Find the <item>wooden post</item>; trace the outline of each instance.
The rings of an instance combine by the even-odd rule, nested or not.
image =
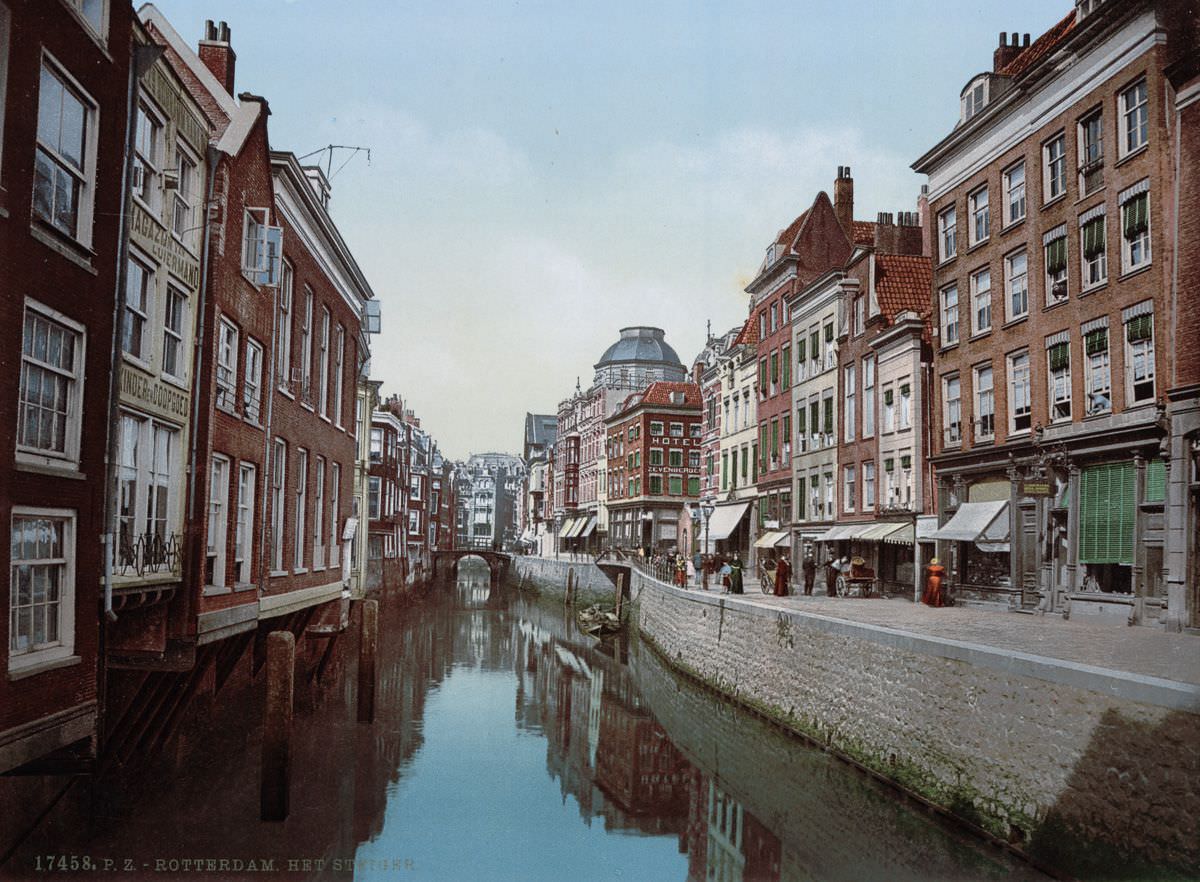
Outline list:
[[[575,588],[575,576],[573,568],[568,568],[567,583],[565,597],[565,603],[570,604],[573,600],[573,596]]]
[[[290,768],[290,737],[293,715],[295,637],[289,630],[269,633],[267,641],[267,691],[262,750],[260,815],[262,821],[285,821],[289,812]]]
[[[363,602],[359,653],[357,719],[361,723],[373,723],[375,710],[376,656],[378,633],[378,600],[367,600]]]
[[[624,573],[617,574],[615,612],[619,622],[621,615],[623,600]]]

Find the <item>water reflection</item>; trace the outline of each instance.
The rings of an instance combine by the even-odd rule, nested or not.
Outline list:
[[[263,873],[185,872],[159,860],[273,861],[274,879],[501,879],[812,880],[1040,878],[1025,866],[948,828],[852,770],[678,679],[655,655],[623,639],[599,645],[556,609],[489,587],[487,570],[463,563],[459,578],[416,605],[387,600],[382,606],[377,718],[373,725],[354,724],[354,634],[341,637],[320,680],[299,678],[292,816],[282,824],[258,823],[258,755],[261,732],[244,721],[261,718],[262,679],[251,680],[249,659],[244,688],[198,709],[165,756],[80,789],[61,804],[1,874],[37,878],[37,854],[73,852],[133,865],[120,878],[264,878]]]

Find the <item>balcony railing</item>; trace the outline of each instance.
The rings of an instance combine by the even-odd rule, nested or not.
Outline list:
[[[156,574],[180,574],[181,544],[178,535],[173,532],[165,536],[155,532],[139,534],[133,534],[122,531],[115,536],[113,544],[113,574],[118,577],[139,577]]]

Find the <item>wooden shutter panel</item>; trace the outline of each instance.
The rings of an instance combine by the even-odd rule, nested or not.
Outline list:
[[[1149,313],[1135,317],[1126,323],[1127,338],[1129,342],[1135,342],[1148,339],[1152,336],[1152,317]]]
[[[1148,193],[1142,193],[1129,200],[1123,205],[1124,235],[1126,239],[1133,239],[1148,230]]]
[[[1089,355],[1097,354],[1108,350],[1108,340],[1107,329],[1102,328],[1090,332],[1086,335],[1085,340],[1086,353]]]
[[[1080,511],[1080,538],[1079,559],[1081,563],[1112,564],[1131,564],[1133,559],[1133,532],[1135,512],[1134,489],[1134,469],[1132,461],[1104,464],[1085,468],[1081,474]]]
[[[1046,264],[1048,273],[1052,274],[1056,274],[1066,268],[1067,262],[1067,241],[1066,236],[1062,236],[1051,241],[1048,245],[1046,251]]]
[[[1105,232],[1105,217],[1097,217],[1085,224],[1084,229],[1084,240],[1083,244],[1084,256],[1089,259],[1093,258],[1106,251]]]
[[[1165,463],[1159,458],[1148,461],[1145,478],[1145,502],[1160,502],[1165,501],[1166,483],[1166,472]]]
[[[1055,371],[1063,369],[1069,366],[1070,357],[1069,350],[1069,344],[1065,342],[1056,344],[1050,347],[1049,354],[1050,371]]]
[[[826,398],[824,401],[824,432],[828,434],[833,434],[833,398]]]

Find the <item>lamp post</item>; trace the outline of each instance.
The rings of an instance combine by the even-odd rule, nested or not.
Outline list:
[[[707,588],[707,570],[704,566],[703,556],[711,553],[709,531],[709,523],[715,509],[710,500],[705,500],[701,505],[701,512],[704,519],[705,529],[704,554],[701,558],[701,563],[704,570],[701,581],[703,586]]]
[[[561,528],[564,521],[564,516],[562,512],[555,513],[554,521],[555,525],[555,554],[556,560],[559,559],[560,549],[560,538]]]

